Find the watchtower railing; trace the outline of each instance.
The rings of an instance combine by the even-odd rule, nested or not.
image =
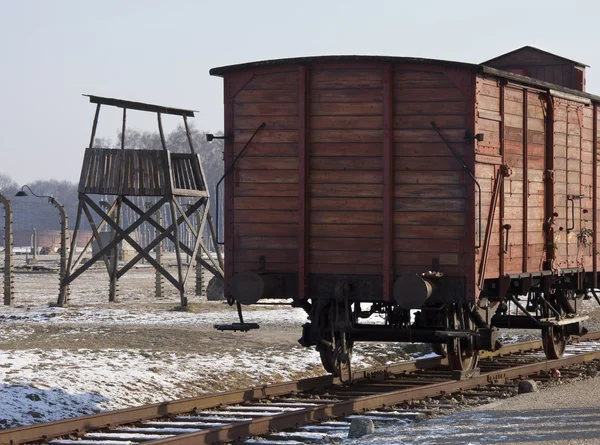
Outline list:
[[[162,196],[172,194],[178,196],[208,196],[201,169],[199,155],[190,153],[175,153],[164,150],[129,150],[98,148],[86,148],[79,186],[79,193],[105,195],[150,196]]]

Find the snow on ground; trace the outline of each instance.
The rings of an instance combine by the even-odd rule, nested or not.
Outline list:
[[[30,308],[25,311],[20,308],[4,308],[0,313],[0,321],[4,326],[14,323],[35,323],[64,324],[108,327],[112,325],[134,325],[171,326],[176,325],[180,327],[203,326],[222,323],[230,323],[237,320],[235,309],[221,303],[204,303],[209,311],[198,313],[164,309],[157,309],[152,312],[140,313],[139,309],[130,307],[126,308],[70,307],[65,308],[53,307],[40,307]],[[249,322],[254,322],[264,325],[297,324],[299,326],[307,321],[306,313],[301,309],[287,307],[283,309],[269,309],[262,311],[254,309],[244,314],[244,319]]]
[[[282,306],[254,306],[245,312],[245,321],[260,323],[261,329],[247,333],[220,333],[212,328],[213,324],[237,321],[235,310],[224,303],[207,301],[194,295],[193,284],[189,284],[187,293],[191,306],[190,312],[177,310],[179,299],[176,291],[165,283],[165,296],[159,300],[154,297],[154,272],[140,267],[120,279],[120,295],[117,303],[107,303],[108,280],[105,272],[98,270],[86,272],[71,287],[70,305],[65,308],[49,307],[58,294],[57,274],[17,274],[15,278],[15,303],[13,307],[0,306],[0,428],[54,420],[109,410],[194,396],[216,391],[233,389],[323,374],[318,352],[300,347],[297,342],[303,324],[307,319],[303,310]],[[407,356],[398,345],[362,343],[354,346],[353,363],[355,367],[394,363]],[[519,334],[505,337],[505,341],[523,340]]]
[[[29,424],[199,395],[220,390],[227,390],[324,374],[318,352],[297,345],[301,327],[307,320],[305,311],[287,306],[254,306],[244,314],[246,321],[260,323],[261,330],[243,334],[221,333],[211,327],[217,323],[229,323],[237,320],[235,309],[222,302],[209,302],[194,296],[193,289],[189,291],[191,311],[176,310],[179,302],[177,293],[166,284],[167,295],[159,301],[153,297],[154,273],[144,269],[131,272],[120,281],[120,297],[117,303],[108,303],[106,274],[98,270],[85,274],[71,286],[70,305],[64,308],[48,306],[56,299],[58,283],[55,274],[15,274],[15,304],[11,307],[0,306],[0,428]],[[360,344],[354,349],[353,364],[357,367],[396,362],[405,355],[400,348],[377,344]],[[179,343],[175,349],[169,341]]]
[[[241,350],[237,355],[227,354],[176,354],[158,351],[120,350],[28,350],[0,352],[0,379],[2,386],[0,394],[0,425],[27,424],[33,421],[48,421],[106,410],[157,402],[190,396],[190,386],[196,384],[201,392],[210,392],[219,376],[233,369],[242,370],[256,384],[274,379],[290,379],[296,374],[304,371],[318,360],[313,351],[298,347],[289,351],[287,355],[276,354],[266,348],[262,354],[248,353]]]

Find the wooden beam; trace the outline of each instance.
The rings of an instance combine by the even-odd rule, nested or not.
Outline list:
[[[383,191],[383,295],[384,301],[392,301],[393,297],[393,283],[394,279],[393,262],[393,163],[393,65],[385,65],[383,77],[383,177],[384,184]]]
[[[166,142],[162,123],[161,112],[157,113],[157,117],[159,132],[162,147],[164,151],[167,151]]]
[[[97,229],[92,216],[86,204],[82,201],[82,206],[87,218],[93,233],[92,239],[96,239],[97,242],[100,250],[103,248],[103,243],[100,236],[98,229]],[[107,257],[103,255],[103,260],[108,274],[112,276],[112,269]]]
[[[96,107],[92,128],[90,139],[89,148],[92,148],[93,146],[94,141],[98,123],[99,115],[101,105],[99,102]]]
[[[102,256],[107,254],[109,250],[115,247],[123,238],[116,237],[87,262],[78,269],[72,273],[69,277],[64,280],[65,284],[69,284],[85,271],[99,260]],[[117,226],[112,220],[96,203],[92,201],[90,197],[86,195],[81,195],[82,199],[100,216],[112,227]],[[124,236],[127,236],[140,226],[144,221],[143,219],[139,219],[122,232]],[[157,203],[153,205],[149,212],[153,213],[158,209],[169,199],[163,196]]]
[[[92,243],[94,241],[90,238],[87,242],[84,248],[73,265],[68,264],[67,270],[69,271],[78,267],[85,254],[86,251]],[[112,205],[107,214],[111,216],[113,211],[116,207],[116,201],[114,201]],[[103,219],[98,227],[98,231],[102,230],[102,229],[106,223]],[[70,253],[75,253],[75,244],[72,244],[72,247]],[[73,237],[75,240],[77,231],[75,231]],[[77,222],[76,222],[76,228],[78,231]],[[79,220],[80,215],[78,215]]]
[[[170,273],[165,269],[150,255],[148,245],[145,249],[130,236],[131,231],[132,232],[146,220],[143,216],[125,230],[121,228],[118,224],[111,219],[107,219],[107,223],[115,230],[115,237],[111,242],[104,250],[108,248],[111,244],[115,245],[120,242],[126,241],[143,257],[166,277],[178,290],[182,291],[182,287],[180,283],[172,277]],[[85,196],[86,202],[94,211],[104,218],[106,216],[100,207],[89,198],[90,197]],[[123,275],[119,271],[114,276],[118,278]],[[155,210],[154,207],[147,213],[153,214]],[[134,229],[131,228],[135,225]]]
[[[299,167],[298,190],[299,195],[298,224],[298,298],[307,298],[308,262],[308,242],[309,238],[308,207],[309,194],[308,187],[308,86],[308,72],[306,66],[300,65],[298,69],[298,129],[298,163]]]
[[[188,141],[191,153],[196,154],[192,139],[191,134],[187,120],[187,116],[183,115],[184,126],[186,131],[186,134]]]
[[[598,229],[598,178],[598,127],[597,123],[598,119],[598,107],[597,103],[594,103],[593,108],[593,150],[592,155],[593,159],[592,163],[593,167],[593,174],[592,213],[593,224],[592,237],[592,241],[593,247],[592,251],[593,263],[593,282],[594,288],[598,287]]]
[[[525,273],[528,269],[528,257],[529,253],[528,244],[528,207],[529,191],[528,168],[528,88],[523,88],[523,175],[522,179],[523,183],[523,218],[522,222],[523,226],[522,231],[522,272]]]
[[[181,116],[194,117],[195,110],[190,110],[151,104],[124,100],[120,99],[89,95],[83,94],[89,98],[91,103],[100,104],[142,111],[155,112],[165,114],[177,115]]]

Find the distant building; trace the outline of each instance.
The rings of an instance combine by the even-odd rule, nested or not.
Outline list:
[[[44,247],[49,247],[53,250],[57,251],[60,247],[60,230],[37,230],[37,244],[38,250]],[[32,230],[22,230],[20,231],[14,231],[13,234],[14,239],[13,244],[15,248],[15,252],[18,252],[17,248],[22,247],[30,247],[32,244]],[[78,248],[83,248],[92,236],[93,232],[90,230],[80,230],[79,233],[77,245]],[[4,246],[4,241],[2,237],[0,237],[0,246]],[[69,247],[72,234],[72,230],[69,230]]]

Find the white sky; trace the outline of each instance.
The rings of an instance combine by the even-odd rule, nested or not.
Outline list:
[[[199,110],[194,121],[199,129],[217,131],[222,129],[222,80],[208,75],[211,67],[265,59],[315,55],[356,54],[428,57],[477,63],[525,45],[531,45],[591,65],[587,75],[587,91],[600,94],[600,53],[594,50],[598,39],[594,24],[600,8],[596,2],[543,0],[501,2],[456,0],[389,1],[265,0],[162,1],[140,0],[65,1],[0,0],[0,172],[8,174],[20,184],[40,179],[78,180],[84,148],[88,143],[94,108],[81,94],[86,93]],[[98,136],[115,138],[120,125],[119,113],[105,108],[101,118]],[[142,130],[155,130],[155,119],[132,114],[128,114],[128,124]],[[178,123],[174,119],[166,123],[167,131]]]

